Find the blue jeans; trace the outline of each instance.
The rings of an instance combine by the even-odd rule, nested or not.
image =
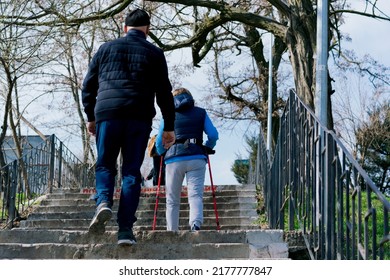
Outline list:
[[[119,230],[127,230],[131,228],[136,220],[135,214],[138,207],[142,180],[140,169],[143,162],[146,149],[151,130],[151,121],[129,120],[109,120],[96,123],[96,143],[98,156],[96,166],[96,193],[97,191],[96,206],[103,202],[108,202],[109,206],[113,206],[113,197],[115,185],[115,178],[117,174],[117,161],[120,151],[122,156],[122,185],[117,218],[117,222],[119,226]]]

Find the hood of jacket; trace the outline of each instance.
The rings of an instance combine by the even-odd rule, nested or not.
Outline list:
[[[185,92],[178,95],[174,96],[174,100],[175,110],[178,111],[182,111],[190,109],[194,107],[194,100],[192,96],[188,93]]]

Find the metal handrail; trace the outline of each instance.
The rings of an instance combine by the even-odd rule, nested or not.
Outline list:
[[[259,139],[257,170],[257,183],[263,187],[269,227],[286,230],[300,230],[303,236],[311,259],[363,259],[367,260],[390,259],[389,211],[390,203],[352,156],[333,132],[322,126],[314,114],[301,100],[294,91],[291,91],[289,100],[281,118],[281,124],[278,139],[273,158],[269,160],[262,132]]]
[[[53,189],[70,188],[78,189],[94,185],[94,173],[88,165],[81,162],[55,135],[51,135],[48,139],[32,149],[20,158],[13,161],[0,169],[0,192],[2,195],[0,201],[1,205],[0,210],[0,223],[11,229],[20,220],[24,218],[25,214],[35,202],[37,198],[45,194],[53,191]]]

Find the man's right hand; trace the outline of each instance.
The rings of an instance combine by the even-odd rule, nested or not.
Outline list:
[[[165,149],[169,149],[175,142],[175,140],[176,140],[174,131],[163,131],[162,138],[162,143]]]

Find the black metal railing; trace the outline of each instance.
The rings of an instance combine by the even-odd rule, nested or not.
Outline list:
[[[0,169],[0,191],[1,195],[0,204],[0,223],[4,226],[12,228],[17,221],[23,218],[28,209],[33,205],[37,198],[47,193],[52,192],[54,188],[84,188],[94,185],[94,173],[88,165],[81,162],[55,135],[51,135],[48,139],[18,159],[8,164]]]
[[[313,113],[292,90],[288,103],[281,118],[281,125],[275,152],[270,161],[262,132],[259,139],[257,171],[257,183],[263,187],[267,212],[267,216],[270,227],[287,230],[298,230],[302,232],[311,259],[363,259],[367,260],[390,259],[389,211],[390,207],[390,202],[379,190],[333,132],[323,127]]]

